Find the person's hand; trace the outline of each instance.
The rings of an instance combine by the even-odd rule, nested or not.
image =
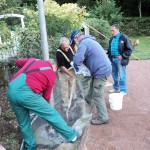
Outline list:
[[[118,56],[118,59],[121,60],[123,59],[122,56]]]
[[[78,48],[76,44],[75,43],[74,48],[74,49],[76,53]]]
[[[52,68],[54,72],[56,72],[58,68],[56,65],[52,65]]]
[[[70,75],[70,76],[73,80],[75,77],[75,75]]]

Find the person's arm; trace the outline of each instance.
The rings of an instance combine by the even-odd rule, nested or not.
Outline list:
[[[16,63],[16,64],[18,68],[22,68],[26,63],[29,59],[25,59],[21,58],[17,60]]]
[[[60,68],[63,72],[67,74],[71,77],[73,78],[72,74],[71,74],[65,66],[61,66]]]
[[[130,56],[132,52],[132,47],[128,37],[126,35],[125,37],[124,50],[122,54],[122,57],[126,59],[128,59]]]
[[[52,92],[52,88],[49,86],[47,86],[47,87],[43,93],[43,97],[48,103],[50,101],[50,97]]]
[[[50,97],[52,92],[52,88],[53,89],[56,78],[56,75],[54,74],[50,74],[50,76],[54,76],[52,78],[53,80],[48,81],[51,82],[47,84],[46,88],[43,92],[43,97],[48,103],[50,101]]]
[[[74,57],[73,58],[73,63],[77,65],[78,66],[82,65],[85,58],[86,46],[85,44],[80,45],[80,43],[77,51]]]
[[[62,55],[59,51],[56,55],[57,62],[60,69],[61,70],[65,73],[69,75],[71,77],[72,77],[72,73],[71,75],[70,73],[66,67],[65,68],[65,64],[64,59],[65,59],[63,55]]]

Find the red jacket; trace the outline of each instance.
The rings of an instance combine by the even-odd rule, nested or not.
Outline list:
[[[27,85],[36,93],[42,93],[44,98],[49,102],[51,93],[53,88],[56,77],[56,75],[54,71],[52,70],[41,70],[39,71],[38,71],[27,74],[26,81]],[[11,80],[11,81],[15,79],[17,76],[21,74],[28,64],[34,60],[36,58],[30,58],[26,59],[18,59],[16,62],[16,64],[20,69],[13,77]],[[36,68],[45,67],[51,67],[52,69],[52,66],[49,61],[39,60],[35,62],[28,68],[27,72],[28,71]]]

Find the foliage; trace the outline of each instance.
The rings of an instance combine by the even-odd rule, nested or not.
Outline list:
[[[150,46],[149,42],[150,40],[150,36],[137,36],[139,37],[135,36],[137,37],[131,37],[131,39],[132,43],[136,41],[138,38],[139,40],[139,45],[135,47],[134,52],[133,50],[133,55],[134,55],[140,59],[150,59]],[[136,58],[132,56],[131,59],[135,59]]]
[[[93,9],[92,8],[94,5],[96,1],[97,0],[77,0],[77,3],[80,7],[85,6],[86,6],[87,10]]]
[[[96,18],[88,18],[86,21],[86,23],[90,25],[90,26],[94,28],[104,35],[109,38],[111,36],[110,33],[110,26],[108,22],[109,21],[103,20],[101,17],[100,19]],[[108,48],[108,40],[101,35],[97,32],[93,31],[95,30],[90,29],[90,34],[94,36],[94,38],[95,36],[97,40],[104,48]]]
[[[38,13],[33,10],[29,9],[26,7],[25,6],[22,12],[25,17],[25,28],[24,30],[20,29],[17,30],[16,33],[19,39],[19,45],[18,56],[21,57],[35,57],[40,58],[42,57],[41,44],[40,37],[39,26]]]
[[[150,35],[150,17],[141,17],[143,18],[135,17],[127,17],[129,18],[124,18],[122,27],[122,31],[131,36],[142,36],[140,35],[145,36],[143,35],[148,36]]]
[[[27,57],[27,58],[31,57],[42,58],[42,53],[41,44],[39,31],[26,29],[24,30],[19,32],[20,39],[19,42],[19,46],[18,57]]]
[[[50,57],[54,57],[56,49],[58,48],[59,44],[59,40],[61,36],[67,36],[69,37],[72,30],[77,28],[81,28],[81,23],[85,20],[85,16],[87,16],[88,15],[85,8],[81,8],[76,5],[78,4],[65,4],[61,5],[61,6],[54,1],[50,0],[45,0],[44,4],[46,20],[47,30],[48,40],[50,52]],[[21,14],[25,16],[25,28],[26,29],[22,30],[17,27],[15,28],[15,32],[17,39],[18,37],[17,42],[19,43],[19,47],[18,56],[21,57],[34,57],[41,58],[42,56],[41,40],[40,35],[39,27],[38,12],[34,10],[27,7],[22,7]],[[10,21],[9,22],[9,24],[13,24]],[[14,10],[15,12],[15,7]]]
[[[141,6],[142,16],[148,17],[149,15],[150,17],[150,1],[148,0],[131,0],[133,1],[129,0],[114,0],[117,5],[117,7],[121,7],[121,12],[123,12],[123,15],[127,17],[131,16],[135,17],[139,16],[139,5],[141,1]],[[87,9],[90,10],[88,9],[93,9],[93,5],[95,4],[97,0],[56,0],[59,4],[70,3],[76,3],[80,5],[78,6],[86,6]],[[99,0],[100,2],[104,1],[102,2],[106,2],[109,0]]]
[[[85,20],[85,16],[87,16],[86,10],[83,6],[83,8],[78,7],[76,4],[70,4],[72,3],[67,4],[59,5],[55,2],[50,0],[45,0],[44,4],[45,6],[45,11],[47,26],[47,30],[49,35],[51,36],[55,36],[56,33],[68,34],[73,30],[71,29],[80,28],[82,27],[81,23]]]
[[[133,1],[129,0],[115,0],[118,7],[121,7],[121,11],[124,12],[124,16],[128,17],[131,16],[135,17],[139,16],[139,11],[138,9],[140,1],[141,1],[141,5],[142,9],[141,8],[142,12],[142,16],[146,16],[144,17],[148,16],[146,17],[150,16],[150,10],[149,12],[150,6],[150,1],[148,0],[131,0]]]
[[[6,23],[4,22],[0,22],[0,35],[1,39],[0,46],[0,54],[1,58],[5,57],[5,55],[9,55],[10,56],[14,54],[14,50],[13,48],[15,45],[14,40],[15,42],[15,37],[13,35],[10,31]]]
[[[4,42],[8,41],[9,37],[10,39],[11,34],[9,29],[6,23],[2,21],[1,23],[0,21],[0,34],[2,42]]]
[[[120,11],[120,6],[119,8],[115,6],[117,5],[116,4],[114,0],[108,0],[104,1],[96,1],[96,3],[93,9],[91,9],[90,13],[90,17],[93,18],[103,18],[103,19],[108,21],[111,24],[118,23],[122,21],[122,13]]]

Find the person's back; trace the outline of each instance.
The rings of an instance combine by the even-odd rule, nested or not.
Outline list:
[[[56,76],[52,68],[52,65],[47,61],[39,60],[34,58],[30,58],[28,59],[19,59],[16,61],[16,65],[20,68],[21,68],[12,78],[10,81],[10,82],[20,75],[21,73],[26,73],[27,72],[26,77],[26,82],[29,87],[36,93],[43,93],[43,97],[48,101],[49,101],[51,92],[56,78]],[[35,61],[26,71],[26,72],[24,72],[24,70],[31,62]],[[35,69],[40,69],[42,70],[38,70],[30,72],[28,72]],[[50,67],[49,68],[49,69],[46,68]]]
[[[76,54],[74,58],[73,59],[73,63],[78,66],[82,65],[83,62],[88,68],[91,72],[91,76],[92,76],[90,85],[88,93],[85,97],[85,99],[89,105],[91,105],[93,101],[95,105],[98,113],[98,118],[94,118],[91,120],[91,124],[95,125],[99,125],[108,123],[109,121],[109,119],[105,102],[104,97],[104,89],[107,78],[111,73],[112,68],[111,65],[111,64],[104,50],[101,45],[97,42],[94,40],[96,39],[90,36],[85,36],[83,32],[80,30],[74,30],[71,34],[71,39],[78,45],[78,49]]]
[[[81,58],[85,60],[82,62],[88,67],[91,72],[91,75],[96,78],[103,77],[107,76],[111,74],[111,64],[104,50],[100,44],[96,41],[94,37],[90,36],[86,36],[80,41],[79,45],[78,50],[75,57],[74,58],[74,62],[78,65],[80,65],[79,59]],[[83,48],[84,46],[84,50]]]

